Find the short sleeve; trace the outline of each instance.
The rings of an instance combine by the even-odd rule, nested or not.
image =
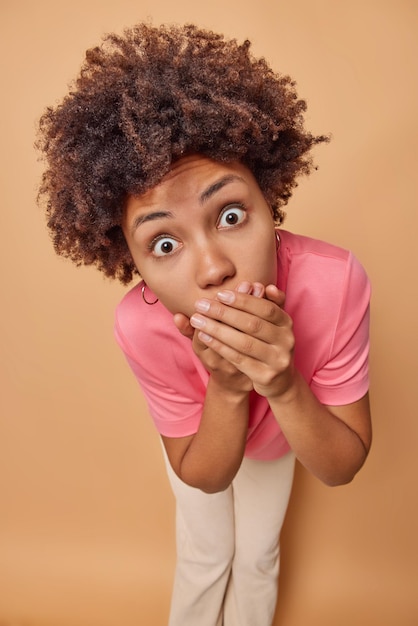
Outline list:
[[[182,336],[174,326],[171,317],[164,308],[157,305],[153,307],[151,318],[147,310],[141,311],[141,301],[135,298],[135,291],[129,294],[116,309],[114,332],[115,338],[144,394],[150,414],[159,433],[169,437],[180,437],[193,434],[198,430],[208,375],[194,354],[190,340]]]
[[[335,321],[335,326],[331,329],[331,338],[328,357],[325,363],[314,373],[311,383],[311,388],[320,401],[324,404],[338,406],[354,402],[364,396],[368,390],[369,385],[368,370],[369,344],[370,290],[370,284],[367,276],[362,266],[351,253],[348,258],[339,296],[339,304]]]

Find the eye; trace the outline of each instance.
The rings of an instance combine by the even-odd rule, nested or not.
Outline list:
[[[242,206],[238,205],[230,205],[223,210],[221,214],[218,222],[218,226],[222,228],[226,228],[238,225],[245,220],[246,215],[246,211]]]
[[[167,236],[162,236],[153,240],[150,246],[150,248],[155,256],[160,257],[173,253],[179,246],[179,242],[171,237]]]

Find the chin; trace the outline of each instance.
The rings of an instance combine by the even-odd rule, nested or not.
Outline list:
[[[194,303],[189,305],[185,306],[184,302],[180,305],[176,305],[169,302],[165,302],[162,298],[160,301],[167,310],[173,315],[177,314],[181,314],[189,318],[192,316],[195,311],[194,307]]]

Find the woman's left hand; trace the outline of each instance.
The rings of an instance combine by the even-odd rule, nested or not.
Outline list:
[[[196,313],[189,319],[190,328],[198,329],[198,340],[234,366],[251,380],[257,393],[270,399],[282,395],[292,386],[294,374],[293,352],[294,338],[291,319],[283,309],[285,295],[274,285],[268,285],[263,291],[264,297],[239,291],[225,290],[219,291],[215,299],[201,299],[196,304]]]

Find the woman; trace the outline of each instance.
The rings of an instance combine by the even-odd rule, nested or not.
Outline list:
[[[177,507],[177,564],[169,626],[271,626],[276,602],[279,565],[279,538],[291,488],[295,457],[326,485],[349,483],[366,459],[371,441],[368,389],[368,343],[369,283],[362,267],[348,251],[282,230],[283,210],[300,175],[311,171],[310,149],[327,138],[313,136],[303,128],[304,101],[298,99],[291,78],[274,73],[263,60],[251,57],[249,41],[241,45],[195,27],[154,27],[142,23],[120,36],[108,35],[101,47],[88,51],[78,80],[61,104],[43,114],[38,145],[49,160],[40,191],[48,200],[48,221],[57,251],[78,263],[95,264],[102,272],[127,284],[136,273],[143,279],[127,293],[116,311],[116,338],[142,388],[161,439]]]

